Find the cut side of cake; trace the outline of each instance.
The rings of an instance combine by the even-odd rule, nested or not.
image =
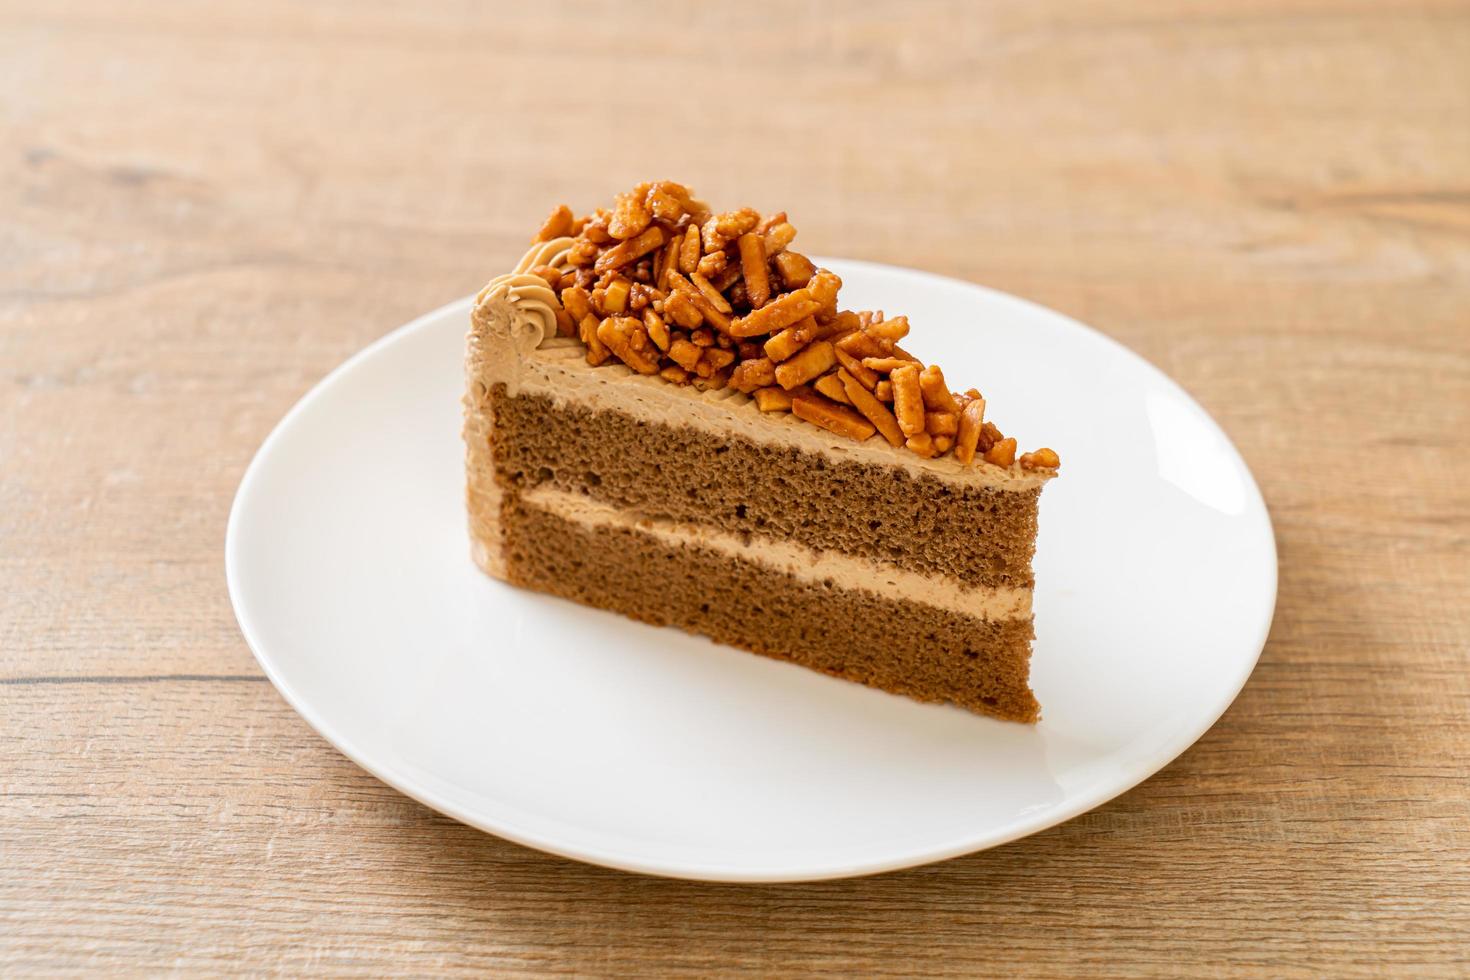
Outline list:
[[[749,210],[715,213],[678,184],[644,184],[584,220],[558,208],[514,271],[496,278],[477,296],[467,343],[465,421],[470,527],[474,559],[486,572],[509,582],[659,625],[676,626],[724,643],[889,691],[1019,721],[1035,721],[1040,711],[1028,683],[1032,637],[1032,569],[1040,492],[1059,464],[1050,449],[1020,456],[990,421],[979,392],[951,393],[937,367],[920,363],[900,347],[908,321],[839,308],[840,280],[790,249],[794,231],[783,213],[766,220]]]

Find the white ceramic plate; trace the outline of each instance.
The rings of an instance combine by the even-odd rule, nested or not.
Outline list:
[[[843,278],[845,306],[907,312],[917,329],[905,346],[943,364],[952,383],[982,387],[998,423],[1025,447],[1054,446],[1065,466],[1042,495],[1032,681],[1045,717],[1031,727],[908,700],[489,580],[469,560],[463,500],[459,404],[468,301],[454,303],[402,327],[343,364],[301,400],[265,442],[241,481],[225,546],[229,589],[243,633],[266,673],[303,718],[351,759],[395,788],[452,817],[523,844],[594,863],[654,874],[716,880],[779,881],[841,877],[912,866],[1007,842],[1071,818],[1127,790],[1176,757],[1212,725],[1247,680],[1267,635],[1276,595],[1273,531],[1255,482],[1232,445],[1202,409],[1163,374],[1113,341],[1061,315],[1002,293],[924,273],[852,261],[827,261]]]

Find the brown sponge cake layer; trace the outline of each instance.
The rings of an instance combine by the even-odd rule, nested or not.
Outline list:
[[[498,480],[513,496],[543,485],[586,495],[648,518],[714,525],[734,533],[787,538],[816,551],[837,550],[922,574],[943,575],[975,586],[1030,588],[1039,490],[954,485],[928,473],[838,461],[793,447],[759,443],[738,435],[719,436],[694,427],[672,427],[615,411],[597,410],[525,391],[513,397],[498,383],[489,392],[494,421],[494,461]],[[1029,623],[1019,647],[1024,653],[1030,636]],[[1025,660],[1019,676],[1024,689]],[[754,641],[737,644],[755,650]]]
[[[829,581],[808,581],[759,561],[743,560],[699,544],[677,544],[639,527],[596,525],[565,517],[513,493],[504,500],[501,524],[508,581],[658,625],[674,625],[721,642],[925,701],[945,701],[1010,720],[1035,721],[1039,709],[1027,682],[1032,631],[1031,617],[987,620],[922,603],[895,600],[865,589],[843,588]]]

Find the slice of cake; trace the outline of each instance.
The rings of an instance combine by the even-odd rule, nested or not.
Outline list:
[[[468,337],[465,418],[470,526],[475,560],[485,571],[508,582],[667,626],[892,692],[1029,723],[1039,715],[1028,681],[1032,628],[1033,556],[1040,490],[1060,464],[1049,448],[1017,456],[1016,444],[987,419],[979,391],[952,392],[937,365],[924,365],[900,346],[910,327],[904,317],[841,309],[838,278],[791,248],[795,230],[783,213],[765,217],[749,209],[716,213],[678,184],[657,181],[618,197],[614,208],[576,219],[567,207],[555,209],[514,271],[493,279],[477,298]]]

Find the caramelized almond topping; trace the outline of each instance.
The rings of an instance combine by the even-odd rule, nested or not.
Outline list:
[[[819,341],[809,345],[798,354],[776,367],[775,376],[778,383],[784,388],[789,389],[814,379],[825,373],[836,364],[834,348],[829,342]]]
[[[957,434],[958,428],[958,417],[954,412],[932,411],[926,414],[925,423],[926,431],[930,434],[936,436],[953,436]]]
[[[982,429],[985,400],[977,397],[968,401],[961,412],[954,450],[956,458],[962,465],[968,465],[973,461]]]
[[[867,368],[856,358],[842,348],[840,342],[836,346],[835,354],[839,362],[850,375],[870,391],[876,386],[880,379],[877,373]]]
[[[905,437],[892,412],[865,387],[844,369],[839,369],[837,374],[843,385],[849,401],[856,408],[869,420],[891,445],[897,447],[905,444]]]
[[[776,380],[774,366],[770,360],[765,358],[755,358],[741,361],[735,368],[730,383],[737,390],[749,393],[757,389],[774,385]]]
[[[925,431],[908,438],[905,444],[909,450],[924,458],[932,458],[936,453],[933,437]]]
[[[804,255],[788,251],[782,251],[774,256],[774,264],[783,284],[788,289],[802,288],[808,284],[816,269],[812,262]]]
[[[926,458],[951,454],[960,465],[988,464],[1031,471],[1056,471],[1059,455],[1049,448],[1018,454],[1016,442],[984,417],[986,404],[977,389],[951,393],[939,366],[926,365],[899,345],[912,331],[907,317],[839,309],[840,278],[791,248],[797,232],[784,211],[764,217],[749,207],[716,213],[679,183],[659,181],[640,184],[616,199],[612,207],[578,218],[564,205],[553,210],[533,238],[535,244],[570,237],[571,244],[554,265],[537,265],[530,272],[548,283],[560,301],[553,311],[559,335],[579,337],[593,366],[619,360],[638,373],[709,391],[730,386],[749,395],[761,412],[789,411],[806,421],[860,442],[879,432],[887,442]]]
[[[841,381],[835,372],[826,374],[819,378],[811,385],[815,390],[834,401],[845,404],[852,404]]]
[[[1027,469],[1056,469],[1061,465],[1058,455],[1052,450],[1048,448],[1042,448],[1033,452],[1022,454],[1019,459],[1020,465]]]
[[[772,336],[763,346],[764,355],[774,361],[784,361],[802,349],[807,343],[813,339],[817,328],[814,320],[808,317]]]
[[[1017,444],[1015,438],[1005,438],[995,443],[985,454],[986,461],[1002,467],[1009,467],[1015,460]]]
[[[958,413],[959,407],[946,385],[941,369],[936,365],[929,365],[922,370],[920,376],[920,384],[926,408],[930,411],[947,413],[953,415]]]
[[[669,348],[671,339],[667,326],[658,313],[651,309],[645,309],[643,313],[643,320],[645,329],[649,337],[660,351],[667,352]]]
[[[803,288],[789,293],[744,317],[734,321],[730,332],[737,337],[749,337],[776,332],[814,314],[821,306],[813,300],[807,289]]]
[[[867,419],[850,408],[831,401],[813,392],[793,394],[792,401],[792,412],[798,417],[856,441],[863,441],[875,434],[875,428]]]
[[[758,308],[764,305],[770,297],[769,278],[769,266],[766,249],[761,237],[752,232],[740,236],[738,244],[747,297],[752,307]]]
[[[755,391],[753,397],[759,410],[763,412],[790,411],[792,407],[792,395],[779,387],[767,387]]]
[[[652,350],[642,326],[638,320],[628,317],[606,317],[598,326],[596,336],[610,352],[641,374],[655,374],[659,371],[657,352]]]
[[[889,376],[893,391],[894,413],[902,430],[906,436],[913,437],[925,432],[925,416],[919,381],[919,370],[914,365],[905,364],[892,370]],[[865,366],[872,366],[865,361]]]
[[[611,355],[609,351],[598,337],[599,321],[595,314],[590,313],[579,323],[579,335],[587,350],[586,358],[589,364],[596,366],[606,362]]]
[[[608,233],[611,237],[621,240],[632,239],[646,229],[652,219],[652,213],[644,202],[644,195],[636,191],[618,195],[613,211],[608,223]]]
[[[532,240],[533,243],[540,243],[567,236],[573,233],[574,217],[573,213],[569,207],[563,204],[555,207]]]

